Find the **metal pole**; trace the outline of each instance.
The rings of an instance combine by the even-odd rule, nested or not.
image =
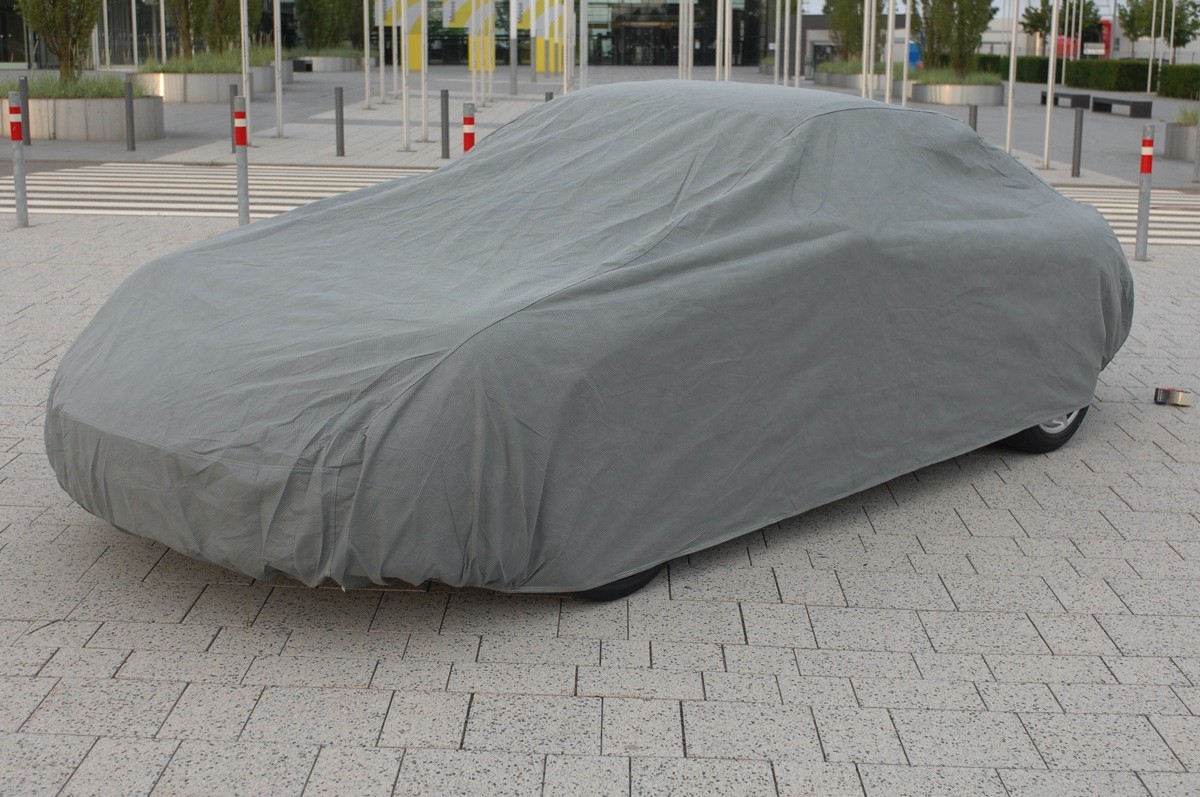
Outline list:
[[[106,69],[111,69],[111,44],[109,20],[108,0],[102,0],[102,22],[104,34],[104,60]]]
[[[450,140],[449,91],[447,89],[441,89],[440,94],[441,126],[441,159],[450,159]]]
[[[773,84],[778,85],[780,81],[780,77],[782,68],[782,35],[783,31],[782,24],[783,4],[782,0],[776,0],[775,5],[774,23],[775,27],[774,34],[774,47]],[[681,10],[684,6],[682,0],[680,4]]]
[[[371,110],[370,97],[371,93],[370,80],[370,48],[369,44],[370,22],[370,0],[363,0],[363,23],[364,57],[363,67],[364,75],[364,109]]]
[[[235,98],[235,107],[234,116],[236,155],[237,189],[238,213],[239,225],[249,224],[248,162],[247,149],[248,145],[246,107],[246,101],[245,97],[240,96]]]
[[[968,124],[972,130],[977,130],[977,122],[978,106],[976,105],[970,104],[967,106],[968,110]]]
[[[21,104],[20,92],[12,91],[8,95],[9,107],[10,131],[13,153],[13,175],[16,222],[18,227],[29,227],[28,215],[24,155],[23,113],[26,107]]]
[[[420,78],[422,142],[429,142],[427,71],[428,61],[428,51],[427,0],[421,0],[420,7],[421,43],[420,55],[421,73]]]
[[[250,81],[249,68],[249,41],[248,18],[248,0],[240,0],[239,4],[240,22],[241,50],[242,96],[251,101],[253,100],[253,93]]]
[[[725,12],[726,16],[725,31],[725,48],[724,71],[724,80],[727,82],[731,80],[731,69],[733,57],[733,0],[725,0]]]
[[[165,0],[159,0],[160,41],[160,46],[161,60],[164,65],[167,60],[166,31],[166,15]]]
[[[518,96],[517,68],[519,57],[518,13],[518,0],[509,0],[509,92],[511,96]],[[583,75],[586,76],[586,61],[583,67]],[[581,0],[586,4],[587,0]]]
[[[397,28],[396,21],[397,8],[399,9],[402,31],[399,37],[399,60],[403,63],[399,71],[401,82],[401,100],[403,148],[405,152],[410,151],[410,137],[409,114],[410,110],[408,74],[409,68],[409,55],[408,50],[409,36],[407,16],[407,0],[398,0],[393,10],[393,37],[395,42]]]
[[[132,43],[133,65],[135,69],[139,66],[138,27],[137,26],[137,0],[131,0],[131,23]]]
[[[580,46],[579,88],[587,88],[588,69],[590,58],[590,43],[589,0],[580,0],[580,17],[579,26]],[[687,40],[690,42],[690,35]]]
[[[336,156],[340,157],[345,156],[344,123],[344,101],[343,88],[339,86],[335,88],[335,118],[336,140]]]
[[[1006,125],[1006,141],[1005,152],[1012,154],[1012,143],[1015,97],[1015,89],[1017,58],[1016,49],[1019,0],[1012,0],[1011,7],[1011,15],[1010,44],[1007,94]]]
[[[1083,127],[1083,108],[1075,108],[1073,148],[1071,176],[1076,178],[1080,176]]]
[[[1153,68],[1156,51],[1155,46],[1156,42],[1155,33],[1155,27],[1157,19],[1156,15],[1157,11],[1157,0],[1152,0],[1152,18],[1150,30],[1151,36],[1151,48],[1147,74],[1146,92],[1151,94],[1152,88],[1152,82]]]
[[[782,83],[785,86],[789,85],[790,75],[791,31],[791,0],[783,0],[782,52],[777,55],[777,61],[782,57],[782,65],[781,69]]]
[[[1135,249],[1135,261],[1148,261],[1147,251],[1151,189],[1151,180],[1153,156],[1153,142],[1155,129],[1153,125],[1144,125],[1143,130],[1141,152],[1141,159],[1137,227]]]
[[[864,98],[868,96],[867,86],[868,72],[868,42],[870,31],[870,23],[869,0],[863,0],[863,18],[860,74],[861,78],[860,96]]]
[[[229,86],[229,106],[231,153],[236,154],[236,128],[234,121],[235,99],[239,93],[237,85],[231,83]]]
[[[1054,106],[1055,69],[1057,50],[1057,36],[1059,13],[1059,5],[1058,0],[1051,0],[1052,7],[1051,24],[1052,39],[1048,65],[1047,92],[1047,102],[1045,124],[1043,158],[1042,169],[1050,169],[1050,142],[1052,123],[1052,114]]]
[[[1175,60],[1175,36],[1176,26],[1177,0],[1172,0],[1172,5],[1171,22],[1169,38],[1167,44],[1171,51],[1170,63],[1174,64]]]
[[[539,9],[541,4],[540,0],[530,0],[531,4],[530,39],[530,56],[531,82],[536,83],[538,75],[537,66],[537,55],[539,36]]]
[[[795,43],[795,56],[794,61],[796,73],[796,87],[800,87],[804,75],[803,64],[804,58],[803,35],[803,6],[804,0],[797,0],[797,27]]]
[[[552,100],[555,94],[551,91],[547,91],[544,95],[545,102],[548,102]]]
[[[379,53],[379,101],[381,105],[387,103],[386,97],[385,80],[385,64],[386,60],[385,53],[385,43],[383,17],[384,15],[383,0],[378,0],[376,25]]]
[[[1193,153],[1193,172],[1192,183],[1200,183],[1200,124],[1195,128],[1196,136],[1196,146]]]
[[[888,0],[887,35],[885,50],[885,103],[891,104],[892,100],[893,64],[893,42],[895,31],[895,0]]]
[[[127,79],[124,84],[124,98],[127,150],[131,152],[136,150],[133,92],[133,86],[131,81]]]
[[[392,11],[391,37],[392,49],[392,95],[395,99],[398,93],[400,54],[400,47],[397,15],[402,13],[401,8],[406,4],[406,0],[394,0]]]
[[[1067,48],[1061,61],[1059,82],[1066,86],[1066,64],[1069,59],[1070,53],[1069,35],[1073,32],[1072,17],[1073,8],[1077,5],[1078,0],[1065,0],[1066,4],[1065,15],[1064,32],[1069,41],[1065,44]],[[1056,28],[1055,43],[1056,50],[1057,48],[1058,36]]]
[[[23,109],[29,109],[29,96],[28,81],[27,77],[23,76],[18,79],[18,89],[20,96],[20,107]],[[31,122],[22,125],[22,130],[23,144],[28,147],[31,143]]]
[[[282,43],[281,0],[273,0],[273,26],[275,67],[274,72],[275,102],[276,130],[276,138],[283,138],[282,79],[283,64],[282,57]]]
[[[716,0],[714,7],[716,18],[716,30],[714,42],[715,56],[715,81],[722,81],[722,66],[725,18],[724,11],[724,0]]]
[[[912,8],[913,0],[906,0],[905,5],[905,33],[904,37],[901,96],[901,103],[902,107],[906,107],[908,98],[908,86],[910,38],[912,21]]]

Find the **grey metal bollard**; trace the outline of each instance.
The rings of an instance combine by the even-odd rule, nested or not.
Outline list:
[[[28,115],[27,109],[21,104],[20,91],[11,91],[8,96],[13,155],[13,174],[16,221],[18,227],[29,227],[26,189],[23,134],[27,125],[23,124]]]
[[[968,105],[968,124],[972,130],[977,130],[978,105]]]
[[[237,84],[229,84],[229,105],[231,140],[231,153],[236,154],[237,150],[236,139],[236,127],[234,123],[235,99],[238,95],[239,90]]]
[[[124,84],[124,99],[127,151],[136,151],[135,125],[133,95],[133,83],[127,79]]]
[[[336,140],[336,156],[345,156],[344,125],[344,104],[343,87],[335,87],[335,118]]]
[[[449,104],[449,90],[443,88],[440,93],[441,129],[441,159],[450,159],[450,127]]]
[[[1153,153],[1154,125],[1144,125],[1141,146],[1141,167],[1135,249],[1135,261],[1148,261],[1147,253]]]
[[[548,92],[545,92],[545,101],[548,102],[552,100],[554,96],[554,93],[550,91],[546,91]]]
[[[1075,108],[1073,148],[1071,173],[1071,177],[1078,178],[1081,173],[1081,157],[1083,130],[1083,108]]]
[[[24,146],[31,146],[31,116],[29,112],[29,98],[28,79],[25,75],[18,79],[18,90],[20,94],[20,100],[24,115],[24,120],[22,136]]]
[[[234,116],[236,159],[238,213],[239,225],[245,225],[249,223],[248,164],[248,154],[247,150],[248,138],[246,110],[246,99],[241,96],[236,96],[234,106]]]

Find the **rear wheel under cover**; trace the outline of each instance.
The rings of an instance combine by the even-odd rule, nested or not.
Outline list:
[[[662,563],[636,574],[591,589],[570,593],[571,597],[592,602],[608,602],[623,598],[636,592],[651,582],[666,565]]]
[[[1000,441],[1000,445],[1011,449],[1032,453],[1047,453],[1058,449],[1073,437],[1087,413],[1088,406],[1038,425],[1031,427]]]

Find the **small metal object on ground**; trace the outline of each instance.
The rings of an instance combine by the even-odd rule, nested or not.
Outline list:
[[[18,227],[29,227],[25,178],[25,174],[23,132],[24,128],[23,121],[24,106],[22,105],[19,91],[11,91],[8,96],[9,104],[10,135],[12,143],[13,155],[13,175],[16,221]]]
[[[1081,171],[1081,157],[1083,126],[1083,119],[1084,109],[1077,106],[1074,110],[1074,132],[1071,177],[1080,177]]]
[[[21,108],[25,109],[28,116],[29,100],[28,77],[23,76],[18,79],[18,90],[20,94],[20,101]],[[25,123],[23,127],[22,141],[25,146],[31,145],[31,124]]]
[[[546,93],[545,91],[545,101],[548,102],[552,100],[555,94],[551,91],[547,91]]]
[[[441,159],[450,159],[450,134],[449,127],[450,123],[449,106],[449,90],[445,89],[440,89],[441,130]]]
[[[973,104],[968,105],[968,123],[972,130],[977,130],[978,106]]]
[[[1182,407],[1190,407],[1194,405],[1195,394],[1188,390],[1179,388],[1156,388],[1154,394],[1154,403],[1160,405],[1166,405]]]

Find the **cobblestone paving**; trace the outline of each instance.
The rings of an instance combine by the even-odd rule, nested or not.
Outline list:
[[[1200,793],[1200,434],[1195,412],[1152,405],[1154,385],[1200,387],[1200,275],[1193,250],[1159,248],[1150,264],[1135,264],[1139,303],[1133,337],[1102,379],[1092,411],[1077,440],[1052,456],[1022,456],[990,448],[932,467],[671,564],[668,573],[629,600],[606,605],[444,588],[341,591],[252,581],[121,534],[72,505],[47,469],[41,434],[42,406],[57,359],[101,302],[136,264],[229,226],[229,221],[42,217],[32,229],[4,231],[0,278],[0,795],[663,795],[1194,795]]]

